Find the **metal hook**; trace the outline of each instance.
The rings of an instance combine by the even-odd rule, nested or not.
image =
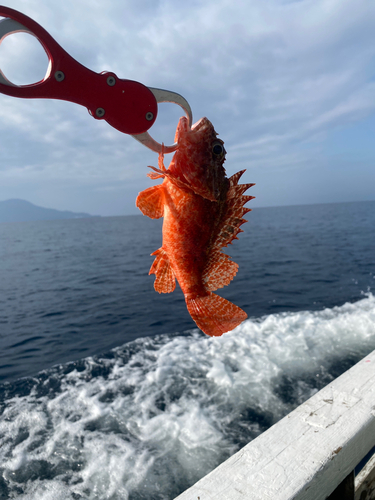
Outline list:
[[[167,153],[174,152],[178,147],[177,143],[170,146],[163,146],[152,138],[148,131],[155,121],[157,116],[157,103],[168,102],[179,105],[185,111],[190,127],[192,123],[192,112],[189,104],[180,94],[166,90],[146,87],[138,82],[120,79],[112,73],[105,73],[97,74],[86,68],[72,58],[51,36],[48,32],[37,23],[23,14],[8,7],[0,6],[0,15],[7,18],[0,21],[0,42],[8,35],[18,32],[26,32],[36,37],[46,52],[49,62],[46,75],[42,81],[29,85],[16,85],[9,81],[0,69],[0,92],[14,97],[35,98],[50,98],[66,100],[85,106],[93,117],[97,119],[103,119],[119,131],[131,135],[145,146],[159,154],[163,151]]]
[[[147,87],[154,95],[157,103],[168,102],[176,104],[180,106],[184,111],[188,119],[190,128],[192,125],[192,111],[190,106],[184,97],[177,93],[161,89]],[[178,146],[176,142],[170,146],[166,146],[159,143],[152,138],[148,132],[140,134],[132,135],[136,140],[140,142],[145,146],[154,151],[158,153],[164,152],[165,153],[170,153],[175,152]]]

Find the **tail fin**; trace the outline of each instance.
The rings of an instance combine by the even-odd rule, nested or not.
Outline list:
[[[187,308],[192,318],[200,329],[206,334],[210,336],[220,336],[224,333],[232,330],[248,317],[242,309],[225,299],[211,292],[209,295],[186,299]]]

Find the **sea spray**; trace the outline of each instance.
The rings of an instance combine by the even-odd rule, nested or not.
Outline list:
[[[0,462],[1,466],[0,493],[6,498],[56,500],[65,499],[172,499],[236,451],[317,391],[375,347],[375,297],[369,294],[361,300],[324,310],[274,314],[249,320],[232,332],[220,338],[210,339],[197,332],[189,334],[138,339],[112,351],[105,356],[87,358],[44,371],[35,377],[22,379],[2,386],[0,433]]]

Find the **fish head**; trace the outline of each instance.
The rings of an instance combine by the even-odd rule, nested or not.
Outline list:
[[[176,132],[175,142],[179,145],[169,169],[193,190],[197,194],[211,201],[216,201],[225,196],[229,183],[223,166],[226,153],[223,141],[217,138],[217,135],[211,122],[206,118],[202,118],[190,128],[188,121],[186,117],[181,117]]]

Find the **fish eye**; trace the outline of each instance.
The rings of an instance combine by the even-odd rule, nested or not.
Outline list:
[[[218,142],[215,142],[212,148],[213,154],[217,156],[222,155],[225,151],[222,143]]]

